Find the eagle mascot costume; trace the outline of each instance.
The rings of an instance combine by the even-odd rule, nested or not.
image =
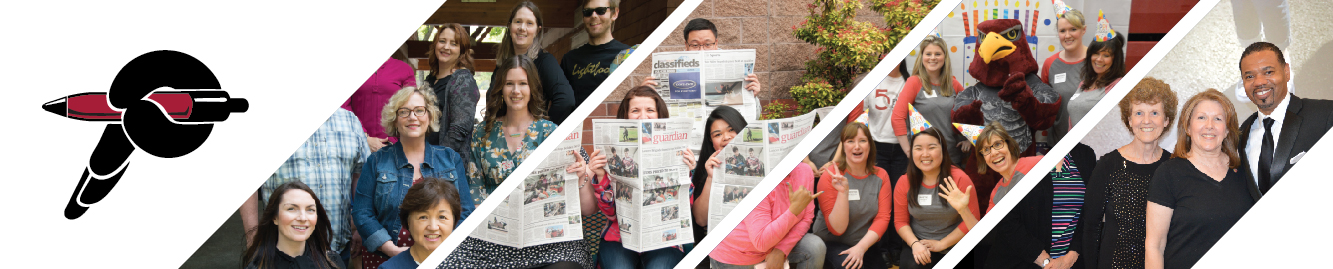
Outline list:
[[[1027,37],[1019,20],[1009,19],[993,19],[978,24],[978,44],[975,50],[975,56],[968,69],[971,76],[978,80],[978,84],[969,87],[955,96],[952,117],[953,122],[980,125],[998,121],[1019,145],[1022,156],[1035,156],[1033,143],[1034,131],[1050,128],[1056,120],[1060,107],[1060,95],[1038,77],[1038,65],[1028,46]]]

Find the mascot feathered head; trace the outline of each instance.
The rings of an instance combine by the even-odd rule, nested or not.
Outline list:
[[[1037,72],[1037,63],[1031,53],[1021,21],[1012,19],[991,19],[978,24],[978,43],[973,61],[969,67],[969,73],[982,84],[992,86],[1002,85],[1010,74],[1025,74]]]

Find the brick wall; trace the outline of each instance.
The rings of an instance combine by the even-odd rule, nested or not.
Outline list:
[[[817,46],[801,41],[792,35],[793,27],[800,24],[809,13],[807,6],[812,0],[705,0],[683,21],[673,29],[671,33],[653,52],[681,51],[686,49],[682,31],[687,22],[695,18],[704,18],[713,22],[718,29],[718,43],[722,49],[756,49],[756,73],[764,89],[759,97],[763,105],[775,102],[794,104],[789,91],[791,87],[802,84],[800,78],[805,72],[804,63],[814,58]],[[613,119],[623,98],[630,87],[637,84],[651,74],[650,58],[637,66],[632,74],[616,88],[600,106],[596,108],[584,122],[584,147],[591,152],[592,138],[591,119]],[[864,7],[857,15],[857,20],[871,22],[881,27],[885,26],[882,16]]]

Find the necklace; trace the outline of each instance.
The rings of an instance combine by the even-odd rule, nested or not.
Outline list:
[[[518,137],[523,133],[519,132],[521,133],[515,133],[509,134],[509,137]]]

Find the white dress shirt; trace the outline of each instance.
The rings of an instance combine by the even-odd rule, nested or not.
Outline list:
[[[1262,149],[1262,141],[1265,131],[1263,120],[1267,118],[1274,118],[1274,123],[1271,129],[1273,133],[1274,145],[1274,154],[1276,151],[1277,143],[1279,139],[1288,106],[1294,95],[1289,94],[1273,111],[1272,115],[1266,115],[1262,112],[1257,112],[1259,115],[1249,128],[1249,136],[1245,149],[1252,174],[1257,185],[1259,181],[1258,170],[1258,166]],[[1276,160],[1275,158],[1274,162],[1284,162],[1287,160]]]

